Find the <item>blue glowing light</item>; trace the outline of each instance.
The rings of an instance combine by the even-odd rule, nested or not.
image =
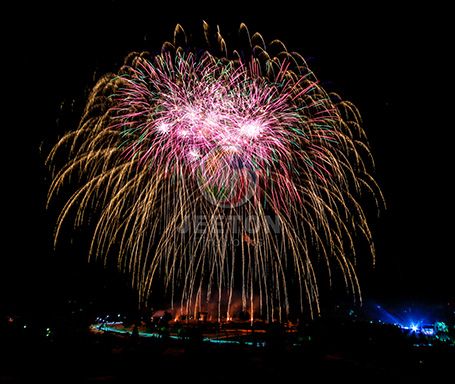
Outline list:
[[[431,326],[425,326],[421,328],[421,331],[424,335],[429,336],[434,336],[435,332],[434,333],[434,328]]]

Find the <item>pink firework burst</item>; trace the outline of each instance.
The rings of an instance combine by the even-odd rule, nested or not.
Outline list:
[[[246,37],[248,54],[230,53],[218,31],[216,47],[201,52],[177,44],[184,31],[177,25],[174,44],[166,43],[159,55],[131,53],[118,73],[104,76],[93,89],[79,128],[65,135],[53,149],[49,158],[54,159],[61,149],[70,148],[67,163],[55,176],[50,192],[50,197],[74,174],[82,182],[63,209],[58,222],[57,235],[72,209],[76,210],[76,224],[83,224],[85,215],[96,205],[100,211],[92,242],[91,254],[102,257],[118,255],[117,264],[130,275],[143,303],[150,297],[157,286],[164,285],[172,303],[177,302],[182,312],[188,313],[217,305],[217,317],[231,319],[234,296],[240,295],[243,310],[271,319],[309,308],[311,315],[319,311],[318,283],[313,263],[323,260],[331,277],[333,264],[341,271],[348,289],[358,298],[360,291],[355,271],[355,236],[360,233],[372,247],[371,235],[358,197],[363,190],[380,193],[364,161],[370,154],[357,110],[349,103],[325,91],[300,55],[288,52],[281,42],[275,41],[271,44],[279,48],[276,55],[268,54],[261,35],[251,37],[243,23],[239,31]],[[211,34],[204,23],[206,38]]]

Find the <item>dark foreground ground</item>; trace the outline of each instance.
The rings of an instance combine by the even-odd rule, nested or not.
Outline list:
[[[294,335],[291,341],[301,340],[299,345],[289,341],[289,337],[278,333],[269,332],[262,336],[268,345],[260,348],[243,345],[216,345],[202,342],[196,333],[186,341],[167,339],[148,339],[104,333],[94,334],[82,329],[73,332],[57,334],[51,330],[46,336],[27,329],[3,328],[0,341],[0,382],[57,382],[61,383],[80,382],[175,383],[195,382],[200,383],[289,383],[293,382],[312,383],[333,381],[351,383],[450,383],[455,362],[455,348],[444,343],[415,347],[416,340],[391,328],[372,329],[362,325],[343,325],[335,326],[326,325],[304,330],[302,336]]]

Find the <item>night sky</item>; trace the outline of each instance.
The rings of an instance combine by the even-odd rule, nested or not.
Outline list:
[[[232,16],[225,11],[203,10],[189,14],[169,2],[169,10],[162,10],[133,1],[111,1],[102,6],[61,5],[52,10],[41,5],[32,9],[25,5],[12,11],[13,25],[6,36],[7,45],[3,47],[3,96],[8,98],[2,121],[4,166],[3,188],[7,195],[3,203],[7,213],[3,220],[5,227],[0,275],[1,281],[0,305],[21,310],[59,305],[63,298],[109,285],[112,275],[86,262],[86,250],[76,246],[53,253],[51,243],[55,211],[45,212],[45,198],[50,180],[44,164],[45,155],[60,134],[75,127],[83,107],[85,95],[97,76],[118,67],[127,53],[133,50],[159,50],[162,40],[171,39],[175,23],[180,22],[187,32],[202,33],[202,19],[219,27],[228,42],[230,34],[236,34],[240,22],[245,22],[251,31],[259,31],[267,41],[278,38],[303,55],[326,89],[340,94],[359,108],[377,165],[375,175],[385,195],[387,207],[378,220],[373,214],[369,216],[377,248],[377,268],[366,265],[361,268],[360,279],[366,297],[386,301],[395,299],[442,301],[455,298],[453,278],[453,191],[449,186],[453,173],[449,136],[453,127],[453,113],[450,109],[448,57],[451,50],[441,17],[443,10],[409,9],[368,5],[367,9],[345,7],[341,9],[314,5],[297,9],[278,5],[262,12],[247,12],[225,3]]]

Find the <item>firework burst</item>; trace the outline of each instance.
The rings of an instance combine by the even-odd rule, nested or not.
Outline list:
[[[239,31],[245,42],[240,50],[229,52],[218,30],[214,41],[205,51],[190,49],[181,26],[176,27],[173,43],[165,42],[160,54],[132,53],[118,72],[101,78],[91,92],[79,128],[63,136],[50,153],[49,160],[52,165],[63,153],[67,161],[55,174],[49,193],[50,200],[64,184],[77,179],[79,184],[62,209],[57,223],[56,240],[66,219],[72,218],[76,227],[86,222],[89,215],[96,217],[90,252],[91,257],[115,258],[120,268],[129,274],[142,302],[146,303],[162,285],[172,303],[188,314],[217,303],[217,318],[230,318],[234,295],[240,295],[243,309],[270,319],[308,309],[312,315],[320,310],[315,262],[324,261],[330,274],[334,263],[341,269],[347,287],[357,298],[361,295],[355,271],[354,240],[358,234],[366,238],[374,255],[369,227],[358,199],[363,191],[381,195],[363,160],[371,157],[355,106],[325,92],[300,54],[289,52],[281,42],[273,41],[269,48],[277,54],[268,53],[259,33],[251,36],[243,23]],[[204,22],[204,31],[208,43],[213,36]]]

